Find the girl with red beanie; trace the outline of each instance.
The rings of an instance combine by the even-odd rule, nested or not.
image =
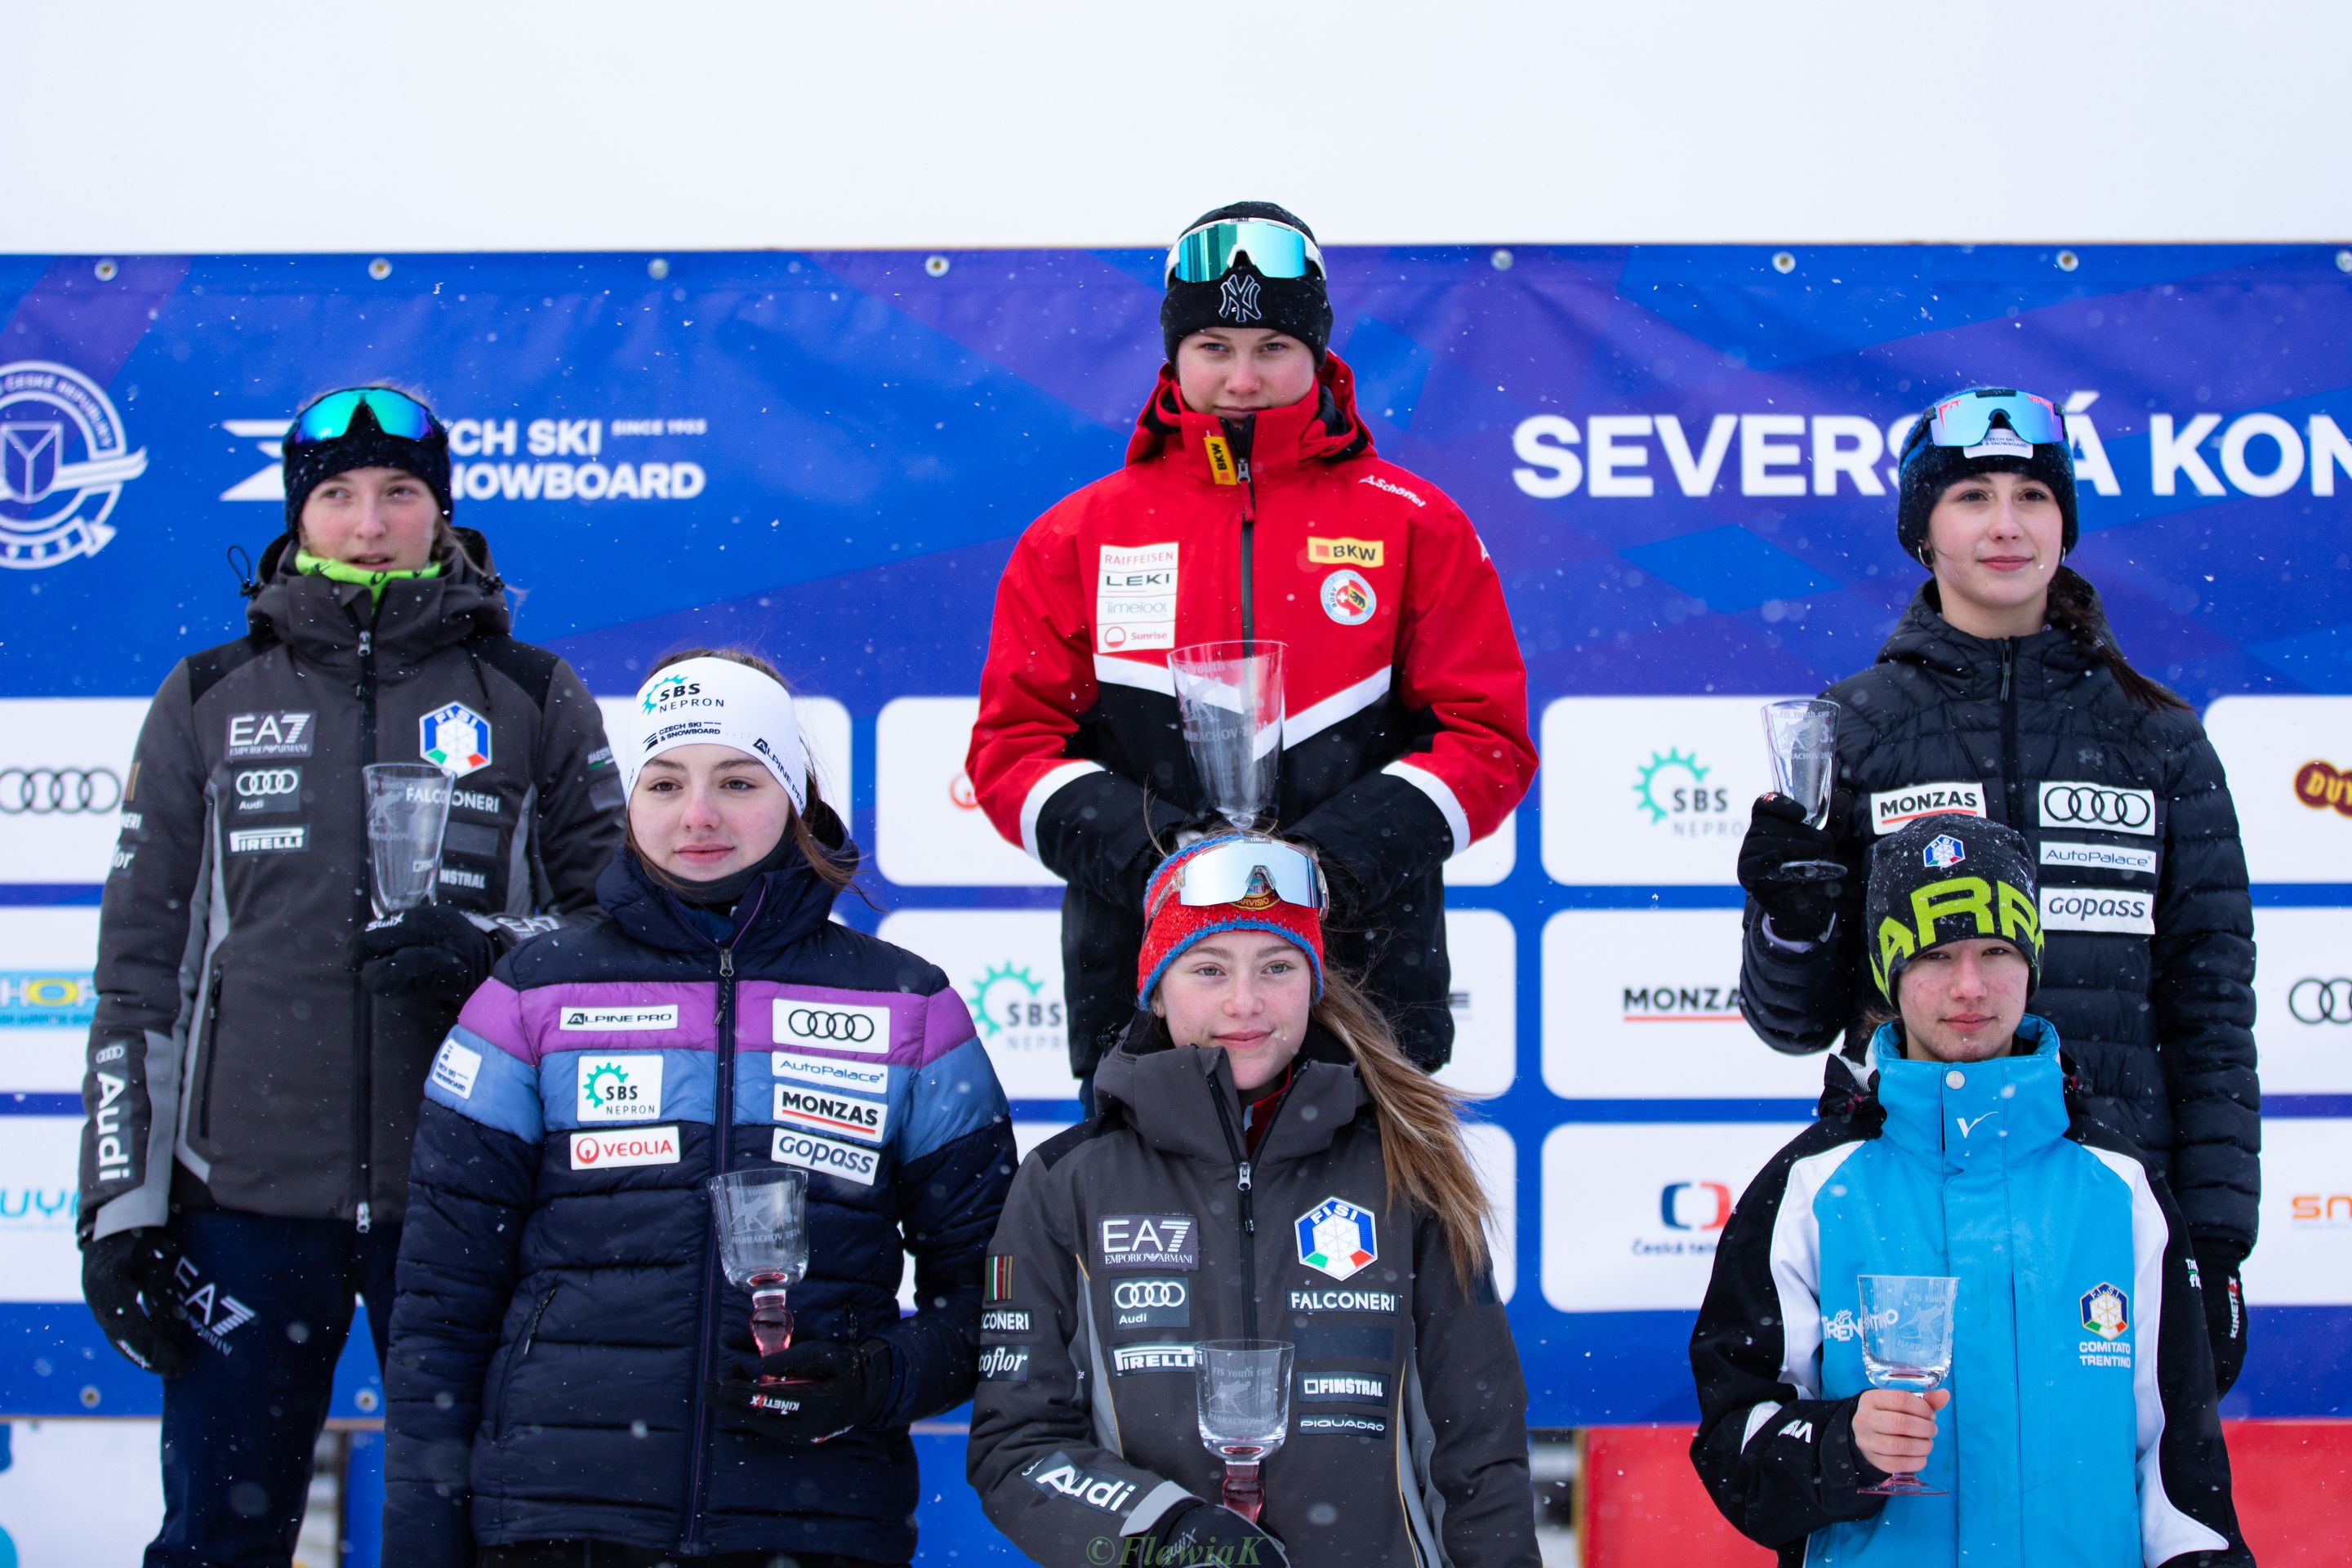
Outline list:
[[[1487,1258],[1488,1204],[1465,1150],[1455,1098],[1405,1060],[1388,1021],[1325,962],[1323,876],[1315,856],[1271,837],[1234,834],[1202,839],[1165,860],[1147,884],[1134,1023],[1100,1064],[1091,1119],[1034,1150],[1019,1171],[992,1247],[968,1471],[992,1521],[1039,1563],[1226,1561],[1308,1564],[1448,1561],[1462,1568],[1538,1563],[1527,1457],[1524,1383]],[[1201,1343],[1229,1339],[1289,1342],[1296,1367],[1286,1439],[1262,1462],[1263,1508],[1255,1522],[1222,1505],[1220,1462],[1201,1444],[1194,1415]]]

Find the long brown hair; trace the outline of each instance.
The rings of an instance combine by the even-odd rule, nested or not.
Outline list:
[[[2095,662],[2105,666],[2128,700],[2146,710],[2189,710],[2189,704],[2165,687],[2134,668],[2121,653],[2095,587],[2073,568],[2061,565],[2053,575],[2045,614],[2051,626],[2065,634],[2074,645]]]
[[[1411,1204],[1433,1215],[1444,1227],[1456,1274],[1465,1290],[1488,1262],[1486,1229],[1493,1209],[1469,1158],[1462,1134],[1464,1097],[1419,1069],[1401,1053],[1391,1025],[1361,988],[1334,970],[1326,973],[1323,995],[1313,1008],[1312,1018],[1347,1048],[1375,1109],[1391,1205]]]
[[[835,852],[848,842],[845,826],[823,797],[814,767],[805,775],[806,807],[793,812],[785,830],[816,877],[837,891],[854,889],[856,861]],[[647,679],[674,666],[700,658],[719,658],[746,666],[774,680],[790,693],[791,688],[778,669],[756,653],[739,647],[695,647],[667,654],[648,670]],[[626,845],[651,878],[676,891],[690,892],[692,888],[666,874],[646,857],[635,837],[633,822],[626,828]]]

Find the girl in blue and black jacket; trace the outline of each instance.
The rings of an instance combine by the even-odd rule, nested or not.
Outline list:
[[[1874,853],[1864,911],[1869,969],[1900,1018],[1877,1029],[1864,1064],[1833,1054],[1818,1120],[1756,1177],[1726,1227],[1690,1349],[1703,1414],[1693,1462],[1725,1517],[1787,1566],[1999,1563],[2021,1568],[2230,1568],[2251,1563],[2235,1521],[2195,1258],[2162,1173],[2076,1105],[2071,1066],[2050,1023],[2024,1013],[2042,956],[2034,870],[2021,835],[1980,818],[1940,815],[1889,835]],[[1926,1395],[1870,1387],[1864,1372],[1859,1275],[1958,1277],[1949,1379]],[[1867,1491],[1895,1472],[1916,1473],[1942,1494],[1888,1498]]]
[[[983,1258],[1016,1163],[1004,1100],[964,1005],[935,965],[828,919],[856,857],[811,778],[789,696],[772,670],[741,657],[689,654],[658,666],[637,696],[637,731],[615,747],[629,797],[629,841],[598,886],[605,920],[519,949],[472,996],[434,1064],[419,1123],[388,1375],[386,1558],[414,1568],[637,1568],[684,1557],[719,1568],[871,1568],[911,1560],[919,1480],[907,1426],[966,1400],[974,1385]],[[721,1275],[706,1182],[718,1172],[778,1165],[808,1171],[809,1270],[789,1294],[797,1331],[790,1349],[761,1360],[751,1341],[749,1295]],[[910,1253],[919,1309],[902,1318],[897,1293]],[[784,1393],[753,1385],[754,1373],[793,1380]]]

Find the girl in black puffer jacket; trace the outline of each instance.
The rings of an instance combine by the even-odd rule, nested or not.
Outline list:
[[[1933,572],[1872,667],[1823,694],[1839,704],[1837,799],[1825,831],[1811,828],[1786,796],[1760,798],[1740,856],[1740,881],[1748,893],[1741,989],[1751,1025],[1776,1049],[1818,1051],[1843,1035],[1858,1054],[1871,991],[1860,917],[1864,858],[1874,841],[1921,816],[1952,810],[2006,822],[2036,846],[2047,959],[2037,1009],[2056,1026],[2095,1111],[2167,1168],[2195,1240],[2221,1389],[2233,1384],[2245,1350],[2239,1268],[2255,1239],[2260,1142],[2251,904],[2234,809],[2221,763],[2193,710],[2126,663],[2090,584],[2059,563],[2078,537],[2072,458],[2062,418],[2046,400],[2003,389],[1972,389],[1940,402],[1916,424],[1903,448],[1898,530],[1905,550]],[[1807,883],[1787,874],[1793,861],[1841,858],[1857,872],[1842,882]]]

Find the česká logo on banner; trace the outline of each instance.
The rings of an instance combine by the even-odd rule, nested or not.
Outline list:
[[[101,550],[116,532],[107,522],[126,484],[144,474],[148,460],[144,448],[131,450],[119,414],[102,388],[68,365],[30,360],[0,366],[0,567],[30,571],[50,567]]]

